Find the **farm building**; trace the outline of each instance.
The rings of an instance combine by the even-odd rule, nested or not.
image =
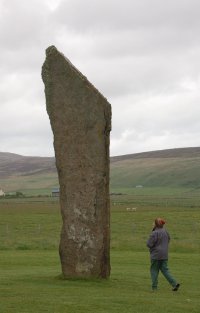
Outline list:
[[[60,192],[59,188],[53,188],[52,191],[52,197],[59,197],[60,193]]]
[[[6,196],[5,195],[5,194],[3,190],[1,188],[0,191],[0,197]]]

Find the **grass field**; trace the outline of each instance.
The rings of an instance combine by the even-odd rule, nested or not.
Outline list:
[[[178,207],[182,208],[184,207],[193,208],[195,207],[200,208],[200,188],[176,188],[168,187],[161,188],[163,187],[157,187],[151,188],[145,187],[147,188],[120,188],[112,189],[113,195],[111,197],[112,202],[118,205],[121,204],[125,204],[129,207],[129,204],[136,206],[147,206],[162,207],[166,208],[171,207]]]
[[[199,265],[200,261],[200,206],[152,206],[152,202],[142,205],[138,202],[137,210],[132,212],[126,210],[128,204],[131,208],[134,204],[128,196],[123,201],[119,201],[119,196],[113,196],[111,212],[111,263],[112,269],[110,279],[101,281],[63,280],[59,276],[61,272],[58,251],[59,236],[61,224],[58,202],[47,199],[2,200],[0,204],[0,313],[38,313],[42,312],[57,313],[118,313],[141,312],[154,313],[163,312],[200,313],[200,289],[199,285],[200,277]],[[171,235],[170,254],[169,266],[173,274],[182,285],[178,292],[172,293],[171,288],[161,275],[159,279],[159,289],[157,293],[151,293],[149,271],[149,254],[146,246],[146,242],[152,227],[152,222],[157,216],[161,216],[167,220],[167,227]]]

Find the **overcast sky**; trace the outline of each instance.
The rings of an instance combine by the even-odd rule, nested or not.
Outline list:
[[[0,151],[17,153],[23,155],[54,156],[52,134],[45,106],[44,86],[41,77],[41,67],[45,59],[45,49],[51,45],[55,45],[96,87],[108,100],[112,106],[111,155],[118,155],[171,148],[200,146],[200,0],[194,0],[75,0],[0,0],[0,75],[1,79],[0,88]]]

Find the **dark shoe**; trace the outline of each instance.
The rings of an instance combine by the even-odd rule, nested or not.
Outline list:
[[[178,282],[175,287],[173,287],[172,291],[178,291],[178,290],[180,286],[180,284]]]
[[[152,288],[152,292],[156,292],[157,290],[157,288]]]

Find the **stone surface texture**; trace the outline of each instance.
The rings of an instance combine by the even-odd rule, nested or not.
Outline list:
[[[68,59],[53,46],[46,49],[46,59],[42,68],[42,76],[45,86],[46,104],[54,137],[54,145],[60,188],[60,202],[62,218],[63,222],[59,249],[62,271],[65,278],[107,278],[110,274],[110,211],[109,188],[109,150],[111,123],[111,107],[107,100],[102,95],[71,63]]]

